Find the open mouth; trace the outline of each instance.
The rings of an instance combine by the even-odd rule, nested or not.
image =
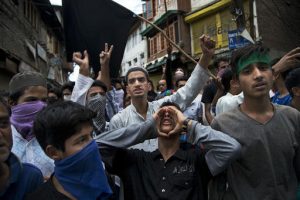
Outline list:
[[[164,125],[171,125],[172,124],[170,119],[164,119],[162,123]]]

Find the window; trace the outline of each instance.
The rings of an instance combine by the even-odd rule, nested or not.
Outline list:
[[[154,37],[153,42],[154,43],[153,46],[153,54],[156,54],[158,50],[157,45],[157,37]]]
[[[35,28],[37,28],[38,23],[37,22],[38,14],[37,10],[34,5],[33,6],[32,0],[25,0],[23,5],[24,7],[23,12],[24,10],[24,16],[27,18],[31,25]]]
[[[143,4],[142,5],[143,13],[143,17],[147,19],[147,4],[145,3]]]
[[[137,63],[137,58],[135,58],[133,59],[134,63]]]
[[[154,46],[154,41],[152,37],[149,41],[150,46],[149,44],[150,47],[149,52],[150,52],[150,56],[151,56],[155,53],[153,52]]]
[[[175,37],[174,32],[175,34],[174,29],[174,24],[173,24],[169,26],[169,37],[174,43],[175,41],[174,42]]]
[[[154,17],[154,15],[153,11],[154,11],[153,7],[152,0],[148,1],[146,3],[146,9],[147,17],[146,15],[147,19],[150,19]]]
[[[145,58],[144,57],[144,53],[141,53],[140,56],[141,59]]]
[[[162,33],[161,35],[160,33],[160,39],[161,51],[165,49],[165,38]]]

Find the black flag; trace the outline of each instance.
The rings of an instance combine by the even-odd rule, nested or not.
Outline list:
[[[63,14],[66,45],[67,59],[71,63],[73,52],[87,50],[90,58],[90,64],[93,68],[94,72],[97,74],[100,68],[99,57],[100,51],[104,49],[104,44],[106,43],[114,45],[114,48],[110,62],[110,73],[111,77],[118,77],[122,59],[128,36],[130,30],[138,20],[138,18],[134,16],[134,13],[111,0],[63,0]]]

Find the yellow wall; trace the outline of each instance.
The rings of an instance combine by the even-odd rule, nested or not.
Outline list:
[[[150,74],[149,75],[150,81],[151,79],[154,85],[154,90],[157,91],[156,88],[158,84],[158,82],[161,78],[162,75],[161,72],[160,73]]]
[[[201,54],[201,51],[199,43],[199,38],[202,34],[206,34],[212,37],[216,42],[216,47],[217,49],[221,48],[228,47],[228,31],[236,29],[236,23],[232,19],[233,17],[229,10],[230,0],[221,0],[221,1],[201,10],[190,15],[185,18],[186,22],[190,23],[191,27],[192,42],[193,50],[194,50],[193,55],[197,55]],[[246,21],[249,16],[249,2],[248,0],[244,2],[245,15]],[[245,25],[249,32],[249,23]]]

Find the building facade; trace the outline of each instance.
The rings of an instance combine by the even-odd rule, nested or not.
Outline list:
[[[300,45],[300,29],[297,27],[300,22],[300,14],[299,12],[300,2],[295,0],[287,2],[278,0],[270,1],[244,0],[207,0],[201,1],[195,0],[191,0],[191,12],[186,15],[185,21],[190,24],[192,54],[195,58],[199,58],[201,54],[201,50],[199,46],[199,37],[203,34],[207,34],[213,37],[216,42],[216,57],[230,57],[231,53],[233,50],[249,44],[251,40],[257,43],[261,43],[265,46],[269,47],[271,51],[271,56],[274,58],[282,56],[284,53]]]
[[[232,6],[232,0],[209,0],[198,2],[200,1],[191,0],[192,7],[192,11],[185,17],[185,21],[190,24],[191,36],[192,55],[196,58],[199,58],[202,52],[199,43],[199,38],[202,34],[206,34],[212,37],[216,42],[216,57],[230,57],[230,50],[233,49],[229,43],[230,41],[229,37],[230,33],[238,32],[236,21],[233,15],[231,10]],[[249,18],[249,7],[248,1],[244,1],[244,14]],[[248,20],[245,26],[246,30],[250,30],[250,24]]]
[[[184,15],[191,11],[191,5],[190,1],[182,0],[149,0],[145,2],[143,7],[144,13],[144,17],[162,29],[168,36],[171,40],[180,46],[183,50],[189,54],[191,53],[190,32],[189,25],[184,20]],[[148,48],[147,61],[145,67],[149,73],[155,85],[161,77],[162,71],[162,65],[166,63],[167,54],[167,50],[169,43],[163,35],[162,33],[157,30],[151,25],[147,24],[147,28],[142,32],[142,36],[147,38],[147,50]],[[172,54],[171,58],[174,64],[174,66],[186,68],[186,59],[182,57],[176,48],[172,47]]]
[[[138,66],[139,67],[144,67],[147,57],[147,43],[146,38],[142,37],[141,33],[146,27],[146,26],[145,22],[141,22],[136,24],[132,29],[128,38],[121,65],[121,76],[125,76],[129,68]]]
[[[37,71],[42,73],[48,79],[50,68],[50,58],[57,57],[60,63],[63,63],[64,46],[63,39],[63,34],[61,20],[58,16],[59,10],[55,11],[55,10],[48,0],[2,0],[0,3],[0,89],[7,90],[10,78],[16,73],[26,71]],[[62,68],[61,64],[56,77],[51,76],[49,81],[61,84],[65,81],[65,77],[63,74]]]

